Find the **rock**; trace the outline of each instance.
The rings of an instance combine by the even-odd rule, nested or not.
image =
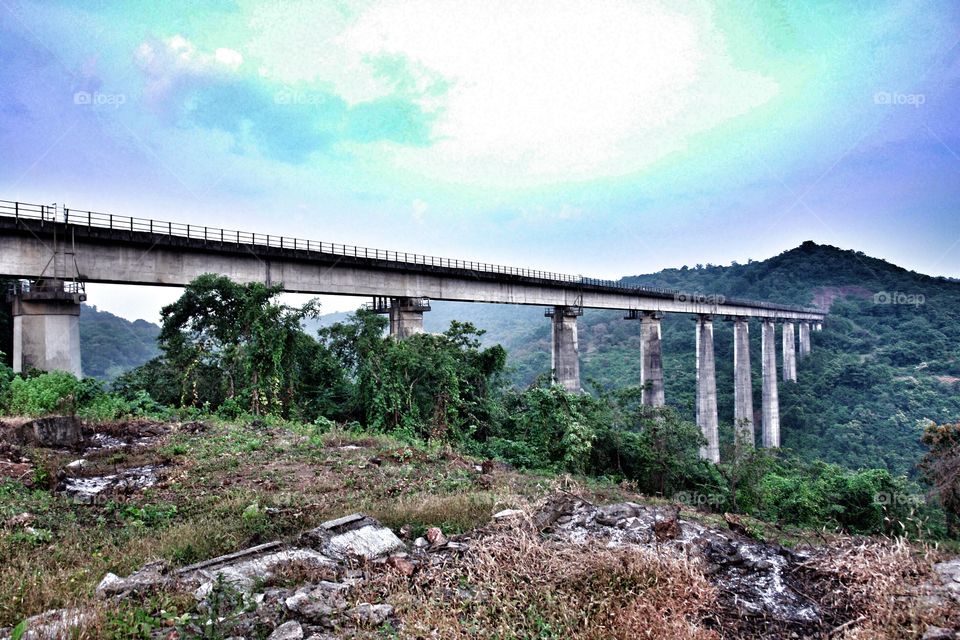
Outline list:
[[[321,550],[331,557],[341,560],[349,556],[358,556],[368,559],[375,559],[406,548],[403,542],[390,530],[374,519],[362,514],[353,514],[326,522],[301,536],[302,541]]]
[[[247,550],[180,569],[181,579],[190,580],[201,583],[194,593],[195,598],[199,601],[205,600],[219,578],[241,592],[249,593],[257,582],[271,579],[279,568],[295,562],[308,564],[317,567],[329,567],[334,565],[333,561],[324,555],[311,549],[296,548],[271,552],[280,543],[268,543]]]
[[[302,640],[304,636],[303,628],[299,622],[290,620],[275,628],[267,640]]]
[[[76,417],[66,416],[51,416],[27,422],[20,427],[20,437],[25,442],[43,447],[74,447],[82,443],[83,438],[81,422]]]
[[[502,521],[515,518],[524,515],[524,511],[516,509],[505,509],[493,515],[493,519],[496,521]]]
[[[430,527],[426,534],[426,538],[430,545],[436,547],[447,543],[447,539],[440,528],[436,527]]]
[[[345,594],[349,589],[348,585],[323,581],[316,586],[310,585],[300,588],[291,596],[284,601],[285,607],[293,613],[309,621],[317,623],[325,623],[329,617],[348,608],[348,604],[345,598]]]
[[[391,556],[387,561],[389,565],[396,569],[399,574],[406,576],[411,576],[415,571],[415,566],[411,561],[403,557],[397,556]]]
[[[73,637],[73,631],[82,626],[94,618],[93,614],[77,609],[60,609],[48,611],[26,619],[26,631],[21,635],[22,640],[47,640]]]
[[[748,530],[741,520],[739,516],[729,513],[724,513],[723,517],[731,531],[732,531],[741,535],[749,536]]]
[[[922,637],[922,640],[953,640],[955,637],[954,631],[950,629],[933,626],[928,626]]]
[[[6,520],[4,526],[11,529],[26,527],[33,524],[36,520],[36,516],[28,512],[24,512],[17,515],[13,516]]]
[[[413,544],[414,548],[421,549],[429,546],[429,542],[423,537],[419,537],[414,540]]]
[[[164,561],[157,561],[146,565],[126,578],[122,578],[112,573],[107,573],[96,588],[96,595],[101,598],[108,598],[116,596],[124,597],[133,594],[139,594],[168,584],[173,581],[169,575],[169,567]]]
[[[664,542],[667,540],[675,540],[681,536],[680,524],[677,520],[676,514],[671,518],[666,518],[662,520],[658,520],[653,523],[653,534],[656,538],[658,542]]]
[[[362,603],[357,606],[348,612],[348,615],[356,621],[359,625],[364,626],[376,627],[382,625],[389,617],[393,615],[394,608],[388,604],[376,604]]]
[[[65,468],[72,471],[77,471],[81,470],[89,464],[86,459],[81,458],[73,461],[66,465]]]

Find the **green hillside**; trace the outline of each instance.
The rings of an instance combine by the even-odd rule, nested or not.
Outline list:
[[[623,278],[626,282],[735,297],[831,308],[822,332],[813,334],[814,355],[800,364],[798,385],[781,385],[782,444],[806,457],[815,457],[853,467],[883,467],[899,473],[911,472],[921,452],[919,437],[924,421],[953,422],[960,418],[960,282],[921,275],[860,253],[809,242],[768,260],[728,266],[694,266]],[[439,331],[455,318],[470,321],[488,331],[485,342],[503,344],[508,350],[513,382],[523,385],[549,370],[549,326],[542,309],[460,303],[435,303],[424,324],[429,331]],[[579,324],[582,378],[587,389],[593,381],[607,388],[639,383],[639,324],[622,319],[623,313],[587,310]],[[667,402],[692,421],[695,384],[694,324],[688,315],[668,315],[662,323]],[[719,412],[728,440],[733,417],[732,328],[719,317],[715,323]],[[752,323],[751,338],[756,403],[760,396],[759,323]]]
[[[153,358],[159,354],[156,340],[160,327],[144,320],[129,321],[108,312],[98,310],[95,306],[82,305],[80,319],[81,347],[81,356],[84,375],[105,380],[111,380],[124,372],[134,368]]]

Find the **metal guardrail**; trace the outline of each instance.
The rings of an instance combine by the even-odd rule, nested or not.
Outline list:
[[[240,231],[196,225],[71,209],[64,207],[0,200],[0,217],[71,225],[82,227],[155,234],[239,246],[259,246],[338,256],[380,260],[415,266],[428,266],[531,278],[578,286],[596,286],[677,299],[681,297],[693,301],[703,298],[723,299],[724,303],[776,310],[820,313],[819,310],[755,301],[685,293],[678,290],[627,284],[623,282],[478,262],[458,260],[420,254],[300,239],[291,237]]]

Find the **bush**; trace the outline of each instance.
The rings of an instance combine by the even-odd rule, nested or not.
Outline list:
[[[58,413],[75,413],[78,396],[81,390],[81,383],[72,374],[64,372],[49,372],[24,378],[17,376],[10,381],[5,397],[4,405],[7,412],[14,415],[37,417]]]

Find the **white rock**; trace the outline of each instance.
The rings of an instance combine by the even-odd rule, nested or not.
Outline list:
[[[505,509],[493,515],[494,520],[500,521],[524,515],[524,511],[516,509]]]
[[[339,534],[331,538],[328,544],[328,550],[343,556],[352,554],[371,559],[391,553],[404,548],[403,542],[389,529],[385,527],[372,525],[366,525],[361,528]]]
[[[268,640],[302,640],[305,636],[301,624],[296,621],[288,621],[274,629],[274,630],[268,638]]]

